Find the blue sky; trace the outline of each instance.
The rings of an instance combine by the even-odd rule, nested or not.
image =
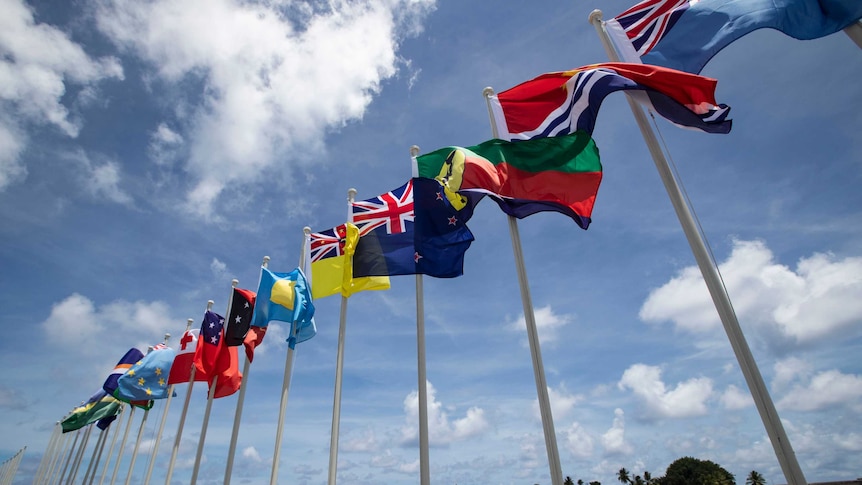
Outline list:
[[[33,2],[2,0],[0,6],[0,329],[1,461],[28,446],[15,483],[30,483],[56,421],[93,393],[128,347],[146,348],[171,332],[174,345],[189,317],[199,326],[208,299],[224,313],[232,279],[254,290],[264,254],[276,272],[296,267],[304,225],[320,231],[344,222],[348,187],[365,199],[398,187],[410,177],[409,146],[418,145],[423,153],[448,145],[475,145],[491,137],[482,88],[505,89],[538,75],[607,60],[587,15],[599,6],[608,18],[626,9],[631,2],[436,2],[432,0],[365,0],[354,2],[119,1]],[[655,121],[715,254],[749,344],[808,481],[859,477],[862,411],[862,198],[861,51],[842,33],[806,42],[759,30],[728,46],[702,72],[719,80],[717,100],[732,106],[733,130],[729,135],[707,135]],[[691,456],[718,462],[742,480],[754,468],[774,484],[785,481],[683,234],[622,93],[606,98],[594,133],[605,171],[588,232],[558,214],[537,214],[519,222],[564,476],[613,484],[619,467],[659,476],[676,457]],[[434,483],[548,484],[550,480],[506,217],[492,202],[482,201],[469,223],[476,239],[466,256],[464,277],[448,280],[424,279],[432,477]],[[415,277],[396,277],[389,291],[360,293],[349,299],[338,477],[341,484],[418,484]],[[317,300],[317,337],[297,347],[278,477],[282,483],[322,484],[327,473],[340,298]],[[269,483],[285,354],[284,329],[273,327],[260,348],[250,373],[235,468],[235,483]],[[221,483],[236,400],[230,396],[214,402],[200,481]],[[207,393],[200,384],[194,390],[174,482],[188,483]],[[178,385],[156,463],[167,463],[186,387]],[[152,410],[133,482],[141,483],[163,403]],[[165,479],[158,465],[153,482]]]

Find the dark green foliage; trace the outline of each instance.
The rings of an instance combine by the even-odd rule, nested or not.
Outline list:
[[[669,465],[664,477],[656,480],[656,483],[663,485],[736,485],[734,476],[722,467],[715,463],[708,460],[702,460],[691,457],[684,457],[678,459]]]

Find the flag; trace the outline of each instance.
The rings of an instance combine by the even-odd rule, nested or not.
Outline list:
[[[195,351],[199,341],[199,329],[189,329],[184,332],[179,342],[180,346],[170,370],[168,380],[168,385],[172,384],[185,383],[190,381],[191,373],[191,368],[195,365],[194,362]],[[196,372],[194,381],[206,381],[207,379],[205,375]]]
[[[145,356],[138,348],[131,348],[119,361],[104,383],[103,388],[109,395],[113,396],[118,386],[118,379]],[[135,401],[131,402],[132,405],[144,409],[150,409],[154,403],[150,400],[145,400],[141,401]]]
[[[255,301],[255,293],[250,290],[235,288],[233,290],[231,308],[227,324],[227,328],[225,334],[225,343],[229,346],[238,346],[243,344],[244,337],[249,328],[253,313]]]
[[[96,425],[99,429],[103,431],[109,427],[117,418],[117,414],[110,416],[99,419],[96,423]]]
[[[316,334],[316,327],[313,318],[315,310],[312,297],[305,275],[299,268],[287,273],[273,272],[263,266],[256,300],[252,326],[265,327],[272,321],[287,323],[291,329],[288,341],[292,347],[296,343],[302,342],[311,338]]]
[[[114,397],[125,402],[142,401],[168,398],[168,378],[176,353],[173,349],[162,344],[156,347],[119,377],[117,389],[113,393]]]
[[[462,195],[446,191],[442,184],[432,178],[413,178],[404,185],[394,190],[373,198],[352,203],[353,220],[359,229],[360,237],[354,256],[353,265],[353,276],[371,276],[423,274],[443,278],[462,276],[464,254],[474,239],[466,224],[482,194]]]
[[[245,348],[246,355],[250,363],[253,362],[254,352],[255,348],[261,344],[262,342],[268,327],[261,327],[251,326],[246,334],[243,344]]]
[[[110,416],[114,416],[120,412],[122,403],[108,394],[103,388],[93,395],[83,404],[72,411],[72,413],[61,422],[62,430],[64,433],[76,430],[99,420]]]
[[[839,31],[862,18],[862,1],[853,0],[645,0],[606,22],[607,30],[624,61],[658,65],[698,74],[711,58],[730,43],[757,29],[772,28],[799,40],[817,39]]]
[[[344,298],[360,291],[390,289],[390,284],[388,276],[381,276],[358,278],[353,278],[353,256],[359,237],[359,230],[353,223],[346,223],[331,229],[316,233],[310,234],[308,253],[310,257],[312,297],[316,299],[340,293]]]
[[[232,394],[238,390],[241,384],[242,376],[238,366],[237,348],[225,345],[224,330],[224,317],[208,310],[205,314],[200,331],[200,339],[195,352],[194,359],[197,381],[197,374],[201,374],[208,383],[211,389],[215,379],[216,383],[214,398],[224,397]]]
[[[585,66],[569,71],[546,73],[490,97],[490,104],[498,138],[510,141],[571,134],[579,130],[592,135],[601,103],[608,94],[618,91],[634,91],[634,98],[674,124],[711,133],[729,133],[732,121],[726,119],[730,108],[723,104],[716,104],[714,94],[717,82],[713,79],[662,67],[636,63],[604,63]]]
[[[587,229],[591,221],[591,214],[602,177],[602,169],[598,150],[590,136],[580,131],[569,135],[512,142],[494,139],[472,147],[447,147],[417,157],[419,177],[436,177],[445,183],[448,190],[462,193],[477,192],[490,195],[507,214],[520,218],[544,211],[560,212],[570,217],[583,229]]]

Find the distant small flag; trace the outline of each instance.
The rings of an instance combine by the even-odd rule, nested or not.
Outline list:
[[[316,328],[313,317],[315,309],[308,283],[303,272],[299,268],[287,273],[281,273],[273,272],[264,267],[261,272],[261,280],[258,289],[252,326],[265,327],[272,321],[287,323],[291,328],[291,335],[288,340],[291,347],[297,343],[310,339],[316,334]]]
[[[243,344],[245,335],[250,326],[253,314],[255,302],[255,292],[246,289],[234,288],[230,313],[227,323],[227,328],[225,334],[225,343],[229,346],[238,346]]]
[[[177,354],[171,367],[168,379],[168,384],[173,384],[190,382],[191,370],[194,365],[194,356],[199,339],[198,337],[200,329],[190,329],[185,331],[180,339]],[[207,379],[205,375],[196,372],[194,381],[206,381]]]
[[[111,396],[117,388],[117,383],[120,376],[122,375],[136,363],[144,357],[144,353],[136,348],[131,348],[119,361],[104,383],[102,388]]]
[[[245,336],[244,342],[245,350],[249,362],[253,362],[255,348],[262,343],[268,327],[261,327],[251,326]]]
[[[109,427],[117,418],[117,415],[114,415],[106,417],[100,419],[96,422],[96,426],[103,431]]]
[[[208,310],[201,325],[200,341],[196,350],[194,360],[197,374],[199,373],[205,377],[211,387],[216,380],[216,388],[214,394],[214,398],[224,397],[234,393],[239,389],[242,377],[238,367],[237,348],[226,346],[224,340],[224,317]]]
[[[118,386],[113,395],[117,399],[127,402],[163,399],[168,397],[168,376],[176,354],[174,350],[163,344],[156,346],[145,356],[118,379]]]
[[[72,411],[72,413],[61,422],[62,430],[64,433],[76,430],[104,418],[118,414],[121,409],[122,403],[108,394],[102,389],[97,392],[93,395],[83,404]]]

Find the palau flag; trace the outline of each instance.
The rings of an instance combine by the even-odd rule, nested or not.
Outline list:
[[[317,299],[337,294],[347,297],[361,291],[390,289],[390,282],[388,276],[381,276],[353,278],[353,258],[359,238],[359,230],[357,226],[351,223],[346,223],[324,231],[310,234],[307,251],[309,257],[312,276],[310,280],[313,298]]]
[[[270,271],[267,267],[262,267],[260,282],[255,303],[253,319],[251,325],[257,327],[266,327],[272,321],[285,323],[291,327],[291,335],[288,340],[292,348],[295,344],[309,339],[316,335],[316,328],[313,317],[315,310],[310,289],[304,273],[298,268],[286,273]]]
[[[422,274],[442,278],[462,276],[464,254],[474,239],[466,224],[472,215],[474,206],[484,194],[472,193],[464,195],[447,190],[442,183],[432,178],[413,178],[403,186],[374,198],[352,203],[353,219],[361,234],[353,259],[353,277]]]
[[[592,135],[600,106],[607,95],[619,91],[633,92],[636,100],[676,125],[711,133],[729,133],[732,122],[727,119],[730,109],[727,105],[717,104],[714,95],[717,83],[714,79],[662,67],[636,63],[601,63],[582,67],[568,71],[547,73],[491,96],[489,100],[498,138],[511,141],[565,135],[580,131]]]
[[[144,401],[148,400],[163,399],[168,397],[168,378],[176,353],[173,349],[162,344],[153,348],[150,352],[118,378],[118,385],[113,395],[118,399],[125,402]]]
[[[86,402],[72,411],[72,413],[61,422],[62,430],[65,433],[79,429],[87,425],[105,418],[117,415],[121,411],[122,403],[110,395],[102,389],[90,397]]]
[[[609,34],[624,61],[658,65],[698,74],[711,58],[730,43],[757,29],[772,28],[796,39],[807,40],[820,38],[839,31],[862,18],[862,0],[645,0],[605,23]]]
[[[463,194],[479,193],[492,197],[504,212],[514,217],[521,218],[543,211],[559,212],[570,217],[583,229],[587,229],[591,221],[591,214],[602,177],[602,168],[597,147],[590,136],[584,132],[578,131],[569,135],[512,142],[494,139],[472,147],[447,147],[417,157],[418,172],[421,177],[437,178],[436,182],[445,184],[446,190]]]

